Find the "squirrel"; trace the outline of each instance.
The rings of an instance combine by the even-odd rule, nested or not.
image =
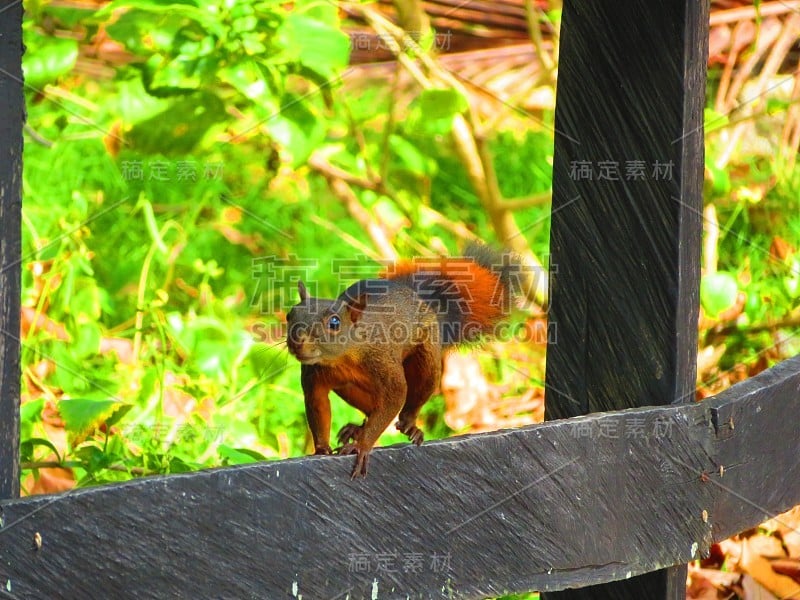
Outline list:
[[[513,275],[519,268],[518,260],[510,254],[502,254],[483,244],[471,243],[465,249],[463,257],[415,259],[395,263],[375,279],[361,280],[351,285],[336,300],[311,297],[302,281],[297,282],[300,300],[287,314],[287,348],[301,364],[301,380],[308,423],[317,455],[331,455],[330,437],[331,417],[329,394],[331,390],[366,415],[364,424],[347,424],[338,432],[339,454],[357,454],[351,478],[366,476],[370,452],[379,437],[399,413],[396,427],[416,445],[420,445],[424,437],[416,422],[419,411],[438,387],[441,379],[443,354],[454,347],[476,341],[488,333],[509,313],[517,288]]]

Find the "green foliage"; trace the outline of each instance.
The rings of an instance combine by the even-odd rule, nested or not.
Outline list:
[[[74,67],[78,56],[78,45],[77,40],[47,37],[38,38],[28,30],[25,30],[24,43],[29,47],[36,47],[36,52],[31,54],[25,65],[25,81],[29,87],[37,90],[46,84],[54,82],[71,71]]]
[[[119,421],[132,407],[128,404],[112,400],[77,399],[62,399],[59,403],[59,412],[64,421],[66,430],[80,437],[84,436],[101,425],[108,427]]]
[[[258,149],[247,143],[219,144],[220,133],[245,123],[240,143],[256,133],[299,165],[325,136],[330,123],[320,112],[324,103],[314,88],[327,87],[348,62],[349,38],[338,28],[338,14],[334,6],[297,2],[293,11],[270,2],[216,3],[139,1],[116,1],[95,13],[68,11],[41,5],[27,7],[25,64],[30,125],[48,145],[25,144],[24,244],[29,259],[23,273],[24,303],[32,313],[23,354],[31,394],[41,394],[22,405],[23,460],[34,465],[55,458],[73,467],[85,483],[113,480],[132,474],[178,471],[253,458],[304,453],[306,433],[296,369],[287,370],[287,357],[271,347],[277,339],[259,340],[250,332],[253,256],[284,253],[280,240],[264,236],[265,224],[288,232],[297,220],[280,203],[263,200],[274,172],[264,171]],[[102,28],[136,57],[116,70],[115,78],[97,83],[72,79],[70,96],[38,95],[41,87],[69,78],[78,56],[78,41],[45,35],[39,23],[54,22],[85,28],[90,35]],[[67,448],[59,449],[46,440],[51,403],[69,435]],[[291,389],[293,402],[270,403],[266,400],[285,396]],[[279,319],[267,313],[264,320],[274,326]]]
[[[721,313],[734,307],[736,303],[738,292],[738,287],[737,282],[734,276],[728,273],[722,272],[716,272],[708,275],[701,280],[700,295],[701,304],[709,316],[716,319]]]
[[[317,282],[320,295],[335,296],[354,279],[375,274],[379,266],[366,259],[370,239],[308,162],[313,152],[356,177],[379,176],[380,186],[353,190],[358,203],[398,235],[394,241],[409,256],[423,247],[457,251],[461,244],[442,220],[463,224],[488,240],[492,229],[450,138],[454,118],[468,110],[467,100],[454,89],[421,90],[400,102],[384,82],[359,85],[357,94],[343,93],[350,46],[334,4],[306,1],[287,4],[268,2],[117,0],[97,12],[28,1],[24,29],[29,128],[24,157],[23,373],[22,456],[28,475],[54,462],[70,467],[81,485],[305,454],[309,450],[298,366],[285,352],[282,324],[286,310],[297,300],[293,280],[265,290],[259,275],[263,260],[307,260],[303,276]],[[747,301],[736,324],[742,327],[791,316],[800,304],[800,260],[796,251],[777,261],[768,251],[776,228],[782,230],[791,245],[800,246],[799,178],[785,173],[766,195],[758,192],[777,176],[773,161],[760,157],[747,164],[747,178],[729,168],[716,169],[713,144],[708,159],[708,200],[718,204],[721,232],[719,272],[703,280],[701,303],[710,317],[726,312],[743,293]],[[521,131],[500,127],[488,139],[502,194],[507,198],[537,195],[551,188],[553,114],[544,113],[541,124]],[[549,205],[533,205],[515,214],[534,252],[543,257],[548,253]],[[108,75],[88,78],[81,69],[81,45],[98,35],[119,52]],[[443,419],[445,400],[439,395],[426,405],[421,416],[428,439],[451,435]],[[772,340],[743,333],[732,340],[726,366],[751,358]],[[333,429],[362,418],[359,412],[334,398]],[[709,130],[727,127],[727,118],[708,111]],[[333,261],[350,259],[354,274],[336,273]],[[85,40],[53,35],[54,28],[85,34]],[[390,430],[381,443],[406,442],[403,436]],[[58,441],[52,431],[67,430],[66,441]]]

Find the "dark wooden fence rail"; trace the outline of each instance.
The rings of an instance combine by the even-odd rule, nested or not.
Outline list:
[[[179,597],[272,598],[290,597],[321,598],[376,598],[480,598],[512,591],[563,589],[630,577],[697,558],[710,544],[786,510],[800,499],[800,443],[797,420],[800,409],[800,358],[794,358],[703,403],[603,413],[507,431],[376,451],[367,480],[350,482],[351,457],[308,458],[150,479],[2,503],[4,526],[0,535],[0,591],[9,583],[14,598],[102,597]],[[34,550],[35,534],[41,535],[41,550]]]
[[[696,381],[697,319],[699,311],[699,271],[702,228],[703,122],[708,31],[708,3],[695,0],[664,2],[633,0],[609,3],[588,0],[564,3],[557,96],[551,236],[551,285],[549,319],[557,338],[547,347],[546,418],[563,418],[596,411],[693,401]],[[544,596],[544,600],[575,600],[587,598],[676,599],[685,597],[686,567],[680,567],[597,587]],[[613,494],[597,498],[599,513],[613,511],[630,500]],[[605,523],[606,537],[615,538],[626,522]],[[617,484],[616,491],[639,485],[636,478]],[[658,543],[658,536],[643,538],[640,543]]]
[[[707,18],[706,2],[565,0],[557,110],[552,237],[554,276],[551,317],[557,336],[548,353],[547,418],[573,417],[521,429],[375,451],[368,480],[350,482],[351,457],[308,458],[140,480],[52,496],[17,499],[17,365],[19,229],[19,146],[21,119],[19,70],[19,7],[6,10],[0,22],[0,99],[0,143],[12,160],[0,162],[3,273],[0,354],[0,493],[11,499],[0,502],[0,595],[11,597],[474,598],[535,589],[571,598],[678,598],[684,596],[685,563],[706,553],[711,543],[754,525],[800,502],[800,357],[791,359],[703,403],[693,403],[702,176],[702,117]],[[626,178],[628,160],[645,163],[645,180]],[[572,172],[577,160],[591,164],[594,179],[582,179]],[[614,162],[619,170],[617,180],[607,178]]]
[[[22,4],[18,3],[10,6],[3,5],[0,17],[0,499],[16,497],[19,493],[19,406],[20,372],[18,335],[20,330],[21,194],[22,128],[25,116],[23,103],[21,57],[22,47],[21,26]]]

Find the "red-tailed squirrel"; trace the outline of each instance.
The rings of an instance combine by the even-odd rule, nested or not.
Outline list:
[[[508,254],[503,255],[481,244],[469,244],[461,258],[419,259],[399,262],[388,268],[379,278],[359,281],[350,286],[336,300],[310,297],[303,282],[298,283],[300,302],[292,308],[287,317],[287,343],[289,352],[301,362],[301,379],[308,422],[317,454],[331,454],[330,438],[331,416],[329,393],[333,391],[367,416],[363,425],[348,424],[338,432],[339,454],[357,454],[351,477],[366,476],[369,454],[377,439],[399,413],[396,427],[418,446],[423,440],[423,433],[415,424],[421,408],[437,388],[441,377],[443,353],[460,344],[472,342],[493,331],[494,326],[510,311],[518,269],[518,261]]]

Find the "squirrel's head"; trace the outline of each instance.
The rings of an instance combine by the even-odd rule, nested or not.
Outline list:
[[[289,352],[304,364],[326,363],[337,359],[351,347],[352,339],[351,333],[364,312],[366,298],[362,296],[355,298],[340,298],[336,300],[310,297],[304,284],[300,281],[298,287],[300,302],[291,309],[287,317],[287,344]]]

